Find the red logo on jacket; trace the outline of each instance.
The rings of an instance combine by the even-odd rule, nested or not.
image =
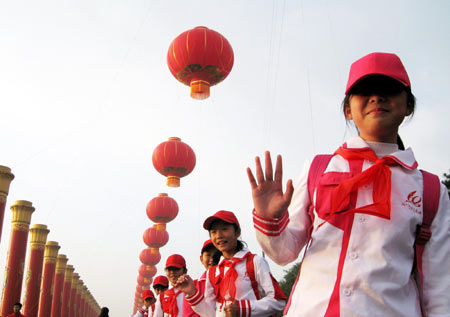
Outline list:
[[[421,197],[417,195],[417,191],[412,191],[412,192],[408,194],[407,199],[402,204],[402,206],[404,206],[411,210],[412,211],[418,214],[420,214],[422,213],[420,209],[417,208],[420,208],[422,205],[422,199]]]

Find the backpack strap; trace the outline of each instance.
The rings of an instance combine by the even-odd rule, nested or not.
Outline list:
[[[254,292],[256,299],[258,300],[261,298],[258,289],[258,284],[256,280],[254,266],[254,261],[253,261],[255,254],[251,254],[247,257],[246,266],[247,276],[248,276],[251,282],[251,286]]]
[[[308,230],[308,236],[307,241],[304,252],[302,262],[304,258],[311,239],[312,232],[314,225],[314,206],[313,201],[315,189],[317,188],[320,177],[323,175],[330,161],[333,156],[332,154],[321,154],[315,156],[311,164],[309,169],[307,183],[308,191],[310,202],[308,209],[308,214],[311,220],[311,224]],[[287,314],[291,303],[293,291],[290,296],[284,310],[284,314]],[[299,278],[301,269],[301,263],[299,269],[296,280],[294,284],[292,289],[295,288]]]
[[[308,192],[310,201],[310,205],[308,209],[308,213],[311,220],[311,225],[308,232],[308,240],[307,245],[311,237],[314,221],[314,205],[313,203],[314,193],[318,185],[319,179],[324,173],[330,161],[333,156],[332,154],[322,154],[320,155],[316,155],[313,160],[310,167],[307,180]]]
[[[416,238],[414,246],[415,250],[415,265],[417,272],[416,282],[418,283],[420,304],[423,316],[425,316],[423,293],[423,281],[422,258],[425,244],[429,241],[432,235],[431,229],[431,225],[438,211],[440,194],[440,182],[438,176],[422,170],[421,171],[423,178],[423,217],[422,224],[417,226]]]

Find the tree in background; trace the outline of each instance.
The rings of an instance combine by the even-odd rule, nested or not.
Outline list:
[[[297,278],[297,276],[299,271],[300,263],[302,262],[299,262],[295,264],[288,270],[284,270],[285,274],[283,278],[280,282],[280,285],[285,295],[289,298],[292,288]]]

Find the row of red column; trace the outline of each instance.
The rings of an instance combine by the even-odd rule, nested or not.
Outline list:
[[[21,300],[22,287],[24,274],[24,267],[29,231],[30,236],[28,264],[25,281],[25,292],[23,300],[23,314],[28,317],[97,317],[100,311],[100,307],[71,265],[67,265],[68,260],[66,256],[58,253],[60,247],[56,241],[47,241],[49,230],[46,225],[36,224],[30,228],[31,216],[35,209],[30,201],[18,200],[10,208],[12,212],[12,223],[9,248],[7,257],[3,290],[1,301],[0,317],[10,315],[13,311],[13,305]],[[0,237],[9,188],[14,176],[9,168],[0,165]]]

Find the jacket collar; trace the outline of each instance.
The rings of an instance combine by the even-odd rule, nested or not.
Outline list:
[[[407,148],[406,150],[399,150],[389,155],[388,156],[393,158],[397,163],[406,168],[410,170],[413,170],[417,168],[418,164],[415,159],[414,154],[411,148]],[[349,139],[346,143],[344,143],[343,147],[349,149],[354,149],[371,148],[361,137],[357,136],[358,137],[353,137]]]
[[[243,259],[247,254],[247,253],[251,252],[248,249],[244,248],[243,250],[239,251],[234,255],[232,260],[237,260],[235,259],[239,260]],[[222,256],[219,262],[219,264],[226,259]]]

